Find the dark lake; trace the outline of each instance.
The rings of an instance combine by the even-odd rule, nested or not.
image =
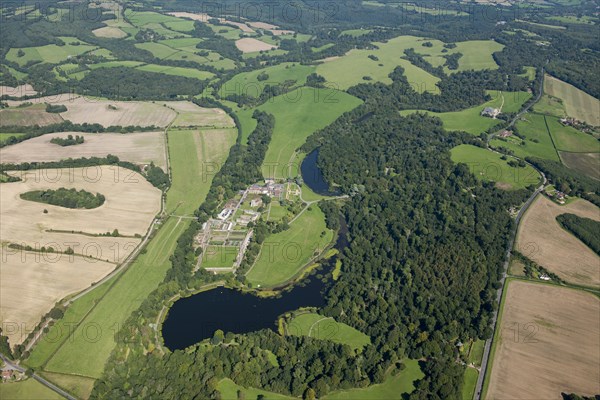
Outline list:
[[[314,150],[306,156],[301,165],[301,172],[304,183],[306,185],[315,193],[326,196],[335,196],[340,193],[330,191],[328,183],[324,180],[323,175],[317,163],[319,151],[318,149]]]

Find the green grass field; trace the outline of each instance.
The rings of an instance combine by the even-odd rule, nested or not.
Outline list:
[[[284,207],[280,205],[278,201],[274,201],[276,202],[271,202],[270,206],[269,217],[268,221],[279,221],[285,217],[290,216],[290,212]]]
[[[288,334],[296,336],[306,336],[324,340],[329,340],[338,343],[345,344],[355,349],[359,349],[370,343],[370,338],[365,334],[343,323],[338,322],[331,318],[324,317],[315,313],[307,313],[298,316],[292,319],[287,326]]]
[[[425,111],[428,115],[439,117],[442,121],[446,130],[451,131],[464,131],[471,134],[476,135],[486,131],[501,122],[500,120],[481,116],[481,112],[485,107],[502,108],[502,112],[517,112],[521,107],[531,96],[528,92],[510,92],[486,91],[493,99],[481,105],[480,105],[463,110],[454,112],[438,113]],[[401,115],[407,115],[415,112],[419,110],[402,110]]]
[[[538,113],[560,117],[564,117],[567,116],[566,109],[562,100],[556,97],[544,94],[537,103],[533,106],[533,110]]]
[[[312,133],[329,125],[343,113],[351,110],[361,104],[360,100],[344,92],[328,89],[319,89],[304,87],[277,97],[257,108],[275,116],[275,127],[262,169],[265,177],[287,177],[290,172],[295,176],[299,168],[289,165],[296,149],[301,146]]]
[[[521,120],[516,123],[519,133],[526,137],[524,141],[515,136],[504,139],[506,140],[496,139],[491,140],[491,145],[495,147],[504,147],[512,150],[517,157],[522,158],[530,156],[557,161],[560,161],[552,140],[545,124],[543,115],[532,113],[528,113]]]
[[[462,393],[462,400],[472,400],[474,396],[475,389],[479,375],[478,371],[473,368],[466,368],[465,372]]]
[[[544,81],[544,92],[550,95],[562,99],[566,111],[569,116],[588,123],[595,126],[600,126],[600,100],[573,86],[547,74]]]
[[[65,46],[59,46],[54,44],[42,46],[22,48],[23,49],[11,48],[6,55],[6,59],[22,66],[31,61],[37,61],[52,64],[67,60],[70,57],[79,55],[95,49],[96,47],[85,43],[78,39],[73,37],[59,37],[65,42]],[[24,55],[21,57],[18,56],[19,49],[23,51]],[[77,45],[71,44],[73,43],[80,43]]]
[[[195,46],[204,40],[200,38],[176,38],[174,39],[168,39],[159,41],[159,43],[170,47],[176,49],[192,52],[199,51]]]
[[[359,37],[370,33],[374,31],[371,29],[353,29],[351,30],[346,30],[342,31],[340,35],[345,35],[353,37]]]
[[[2,143],[9,139],[11,137],[19,137],[23,135],[22,133],[0,133],[0,143]]]
[[[464,163],[468,165],[469,169],[478,179],[495,182],[501,188],[510,190],[524,188],[532,184],[538,184],[540,180],[540,176],[532,167],[528,165],[524,168],[516,167],[512,167],[507,164],[508,160],[502,160],[500,155],[491,151],[478,147],[470,145],[459,145],[451,150],[451,158],[456,163]]]
[[[469,361],[474,364],[479,366],[481,363],[484,351],[485,343],[485,341],[480,339],[472,343],[469,356]]]
[[[78,398],[84,399],[88,399],[93,389],[95,381],[94,379],[78,376],[44,372],[41,374],[44,378],[68,392],[71,393]]]
[[[571,15],[569,16],[556,16],[548,17],[547,19],[561,22],[571,24],[582,24],[593,25],[595,20],[596,21],[598,20],[588,16],[583,16],[579,17]]]
[[[284,63],[258,70],[238,74],[228,81],[224,83],[220,90],[221,97],[244,94],[255,98],[259,96],[266,85],[275,85],[284,83],[286,81],[295,81],[294,86],[302,86],[306,81],[307,76],[315,71],[315,66],[310,66],[302,65],[295,63]],[[258,76],[264,73],[268,75],[268,79],[261,81],[258,80]]]
[[[171,163],[172,177],[172,186],[167,193],[166,210],[170,213],[174,212],[178,215],[191,215],[201,203],[208,192],[213,177],[227,157],[229,150],[236,141],[237,129],[218,130],[205,129],[201,130],[168,130],[168,144]]]
[[[87,65],[89,69],[93,70],[101,68],[127,67],[136,67],[143,64],[142,62],[136,61],[130,61],[124,60],[122,61],[111,61],[100,63]]]
[[[581,132],[569,126],[565,126],[561,124],[558,118],[554,117],[546,117],[546,120],[557,150],[578,153],[596,153],[600,152],[600,142],[595,138],[592,135]]]
[[[31,378],[20,382],[4,383],[0,384],[0,399],[5,400],[55,400],[53,399],[61,400],[63,397],[35,380]]]
[[[210,65],[216,68],[231,69],[235,67],[235,63],[231,60],[225,58],[221,60],[221,56],[217,53],[209,50],[207,56],[201,56],[190,51],[174,48],[161,43],[152,42],[136,43],[136,47],[150,52],[157,58],[164,60],[181,60],[194,62],[203,65]],[[199,49],[195,49],[195,51],[202,51]]]
[[[324,215],[318,206],[314,205],[308,209],[295,221],[291,224],[288,230],[268,236],[262,246],[261,253],[251,270],[247,273],[246,277],[254,286],[269,287],[277,286],[291,279],[299,273],[305,265],[309,263],[311,259],[323,251],[328,244],[333,240],[333,232],[325,227]]]
[[[180,76],[199,79],[201,80],[210,79],[214,77],[213,73],[190,68],[168,66],[153,64],[147,64],[137,67],[136,69],[149,72],[153,72],[165,74],[170,75]]]
[[[232,267],[237,257],[238,253],[238,247],[232,246],[208,246],[202,255],[202,262],[201,266],[204,268],[228,268]]]
[[[244,394],[244,398],[250,400],[257,399],[259,395],[263,395],[265,400],[297,400],[295,397],[287,396],[272,392],[270,392],[253,388],[246,388],[238,385],[230,379],[226,378],[219,381],[217,388],[221,395],[221,400],[239,400],[238,394],[238,390]]]

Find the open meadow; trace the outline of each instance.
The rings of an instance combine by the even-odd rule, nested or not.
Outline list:
[[[585,153],[600,152],[600,142],[595,137],[590,134],[585,133],[569,126],[562,125],[557,117],[547,116],[545,118],[551,135],[557,150],[578,153]]]
[[[32,400],[63,400],[62,396],[33,379],[31,378],[24,381],[10,383],[0,384],[0,398],[3,400],[21,400],[25,399]]]
[[[537,185],[540,181],[540,176],[531,166],[527,165],[523,168],[509,166],[508,162],[515,159],[502,160],[500,154],[472,145],[460,145],[451,149],[451,159],[456,163],[465,163],[469,169],[478,179],[496,182],[497,187],[502,189],[509,190],[524,188],[530,185]]]
[[[6,55],[6,59],[23,66],[32,61],[54,64],[82,54],[98,48],[96,46],[90,45],[74,37],[59,37],[65,44],[61,46],[55,44],[33,47],[15,48],[11,48]],[[20,49],[24,55],[20,57]]]
[[[546,93],[562,100],[568,116],[584,121],[593,126],[600,126],[600,101],[592,96],[575,87],[552,76],[546,74],[544,83],[545,83],[544,89]]]
[[[326,228],[323,212],[314,204],[304,211],[298,219],[291,223],[289,229],[269,236],[265,240],[262,246],[261,252],[252,268],[248,272],[246,276],[248,280],[255,287],[260,286],[264,288],[273,287],[283,284],[298,275],[307,264],[330,244],[333,239],[333,232]]]
[[[518,158],[535,157],[556,161],[560,161],[557,151],[547,128],[544,115],[533,113],[528,113],[515,123],[519,133],[525,137],[525,141],[515,135],[507,138],[496,138],[491,141],[491,145],[495,147],[504,147],[511,150]]]
[[[482,116],[481,113],[485,107],[499,108],[504,112],[517,112],[525,102],[531,98],[531,94],[524,92],[504,92],[487,90],[491,100],[483,104],[459,111],[441,113],[419,110],[404,110],[400,112],[403,116],[420,111],[439,118],[442,120],[444,128],[449,131],[464,131],[477,136],[503,121]]]
[[[544,284],[512,280],[507,282],[508,287],[501,314],[501,319],[496,337],[495,352],[488,385],[486,399],[562,399],[561,393],[576,393],[581,396],[592,396],[600,392],[600,369],[598,363],[600,356],[598,341],[600,334],[600,300],[592,294],[573,289]]]
[[[287,330],[288,334],[296,336],[306,336],[324,340],[329,340],[336,343],[345,344],[355,349],[360,349],[370,342],[370,338],[365,334],[343,323],[338,322],[331,318],[324,317],[316,313],[308,313],[295,316],[287,325]]]
[[[298,175],[299,165],[289,165],[293,158],[295,150],[303,144],[308,136],[332,123],[336,119],[345,112],[349,111],[361,104],[360,100],[346,93],[331,89],[319,89],[307,87],[302,87],[284,95],[278,96],[257,108],[274,115],[275,119],[275,126],[271,141],[264,160],[262,168],[265,177],[283,178]]]
[[[173,110],[177,113],[177,116],[172,123],[171,127],[187,127],[226,128],[231,128],[235,127],[235,123],[231,118],[224,110],[217,108],[206,108],[200,107],[191,102],[176,101],[178,102],[164,102],[160,103]]]
[[[525,214],[519,227],[515,246],[521,253],[566,281],[577,284],[597,287],[600,283],[600,257],[577,238],[562,228],[556,220],[557,215],[568,213],[600,221],[600,209],[588,201],[581,199],[561,206],[553,202],[544,196],[539,196]]]
[[[96,133],[62,132],[43,135],[30,139],[14,145],[5,147],[0,149],[0,158],[3,163],[11,163],[57,161],[69,158],[94,157],[104,157],[110,154],[117,156],[120,160],[132,162],[138,164],[148,164],[152,162],[164,170],[166,166],[166,157],[164,132],[140,132],[123,134],[117,133]],[[49,142],[54,138],[65,138],[69,135],[75,136],[79,135],[85,138],[84,143],[72,146],[62,146]]]

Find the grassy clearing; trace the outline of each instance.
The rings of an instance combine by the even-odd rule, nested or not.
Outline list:
[[[562,100],[556,97],[545,94],[540,98],[540,101],[534,105],[533,110],[537,113],[555,116],[559,117],[563,117],[567,116],[566,109]]]
[[[204,268],[228,268],[232,267],[237,257],[238,253],[238,247],[232,246],[208,246],[202,255],[202,262],[201,266]]]
[[[469,108],[464,110],[453,112],[440,113],[425,111],[429,115],[437,117],[441,119],[444,125],[444,129],[451,131],[464,131],[477,136],[503,121],[481,116],[481,112],[485,107],[502,108],[503,112],[517,112],[521,107],[531,96],[528,92],[511,92],[487,91],[492,98],[491,100],[481,105]],[[420,110],[403,110],[400,115],[407,115]]]
[[[202,80],[210,79],[215,76],[213,73],[190,68],[178,67],[167,66],[154,64],[145,64],[136,68],[143,71],[160,73],[170,75],[180,76],[199,79]]]
[[[374,31],[371,29],[353,29],[351,30],[345,30],[341,32],[340,36],[345,35],[353,37],[358,37],[369,34],[370,33]]]
[[[462,400],[473,400],[476,385],[479,374],[477,370],[473,368],[466,368],[465,372],[462,393]]]
[[[96,47],[88,44],[74,37],[60,37],[64,42],[65,46],[59,46],[54,44],[34,47],[28,47],[20,49],[16,48],[11,48],[6,55],[6,59],[22,66],[31,61],[39,62],[52,63],[52,64],[67,60],[70,57],[80,55],[96,48]],[[18,56],[19,49],[25,54],[21,57]]]
[[[547,124],[555,144],[557,150],[570,152],[583,153],[596,153],[600,152],[600,142],[590,134],[586,134],[571,127],[562,125],[557,117],[546,117]]]
[[[22,133],[0,133],[0,143],[2,143],[8,140],[9,138],[14,137],[19,137],[23,135]]]
[[[141,43],[135,44],[136,47],[151,52],[156,57],[163,60],[178,60],[191,61],[201,65],[210,65],[216,68],[231,69],[235,67],[235,63],[231,59],[222,58],[218,53],[211,51],[207,51],[208,55],[204,56],[201,56],[191,51],[188,51],[171,47],[161,43],[151,42]]]
[[[459,145],[451,150],[451,158],[456,163],[466,163],[470,170],[478,179],[495,182],[500,188],[510,190],[524,188],[532,184],[536,184],[540,181],[540,176],[532,167],[528,165],[524,168],[508,166],[508,162],[512,159],[502,160],[500,155],[491,151],[478,147],[470,145]]]
[[[168,130],[168,144],[171,163],[172,177],[172,186],[167,195],[166,210],[170,213],[175,212],[179,215],[191,215],[201,203],[207,193],[213,178],[226,158],[230,148],[236,142],[236,129],[220,130],[203,129],[205,130]]]
[[[568,115],[579,120],[584,121],[591,125],[600,126],[600,101],[592,96],[573,86],[549,75],[545,75],[544,89],[547,94],[562,99],[565,108]]]
[[[329,125],[342,114],[358,106],[362,101],[344,92],[328,89],[319,89],[303,87],[281,96],[276,97],[258,108],[264,111],[273,114],[276,120],[274,132],[262,167],[263,173],[266,177],[280,177],[297,176],[299,165],[291,168],[289,164],[297,148],[301,146],[312,133]]]
[[[527,114],[524,118],[518,121],[516,125],[520,134],[526,137],[524,141],[515,136],[504,139],[495,139],[490,142],[495,147],[504,147],[512,150],[517,157],[522,158],[530,156],[557,161],[560,161],[558,155],[544,121],[544,116],[539,114]]]
[[[120,60],[118,61],[111,61],[95,64],[89,64],[88,67],[92,70],[103,68],[125,67],[129,67],[134,68],[144,63],[137,61]]]
[[[273,287],[281,284],[291,279],[300,272],[305,265],[314,257],[321,253],[333,239],[333,231],[326,228],[323,212],[314,204],[308,209],[295,221],[291,224],[288,230],[269,236],[262,245],[261,253],[252,269],[248,273],[246,277],[254,286]]]
[[[595,21],[597,21],[598,20],[590,16],[581,16],[581,17],[570,15],[568,16],[556,16],[548,17],[547,19],[561,22],[571,24],[582,24],[593,25]]]
[[[287,396],[280,394],[252,388],[246,388],[238,385],[230,379],[226,378],[218,382],[217,389],[221,394],[221,398],[224,400],[238,400],[239,398],[237,393],[240,391],[244,394],[245,398],[249,400],[258,398],[258,396],[263,395],[266,400],[296,400],[296,398],[291,396]]]
[[[343,323],[338,322],[331,318],[324,317],[316,313],[306,313],[293,318],[288,324],[287,328],[290,335],[299,336],[306,336],[324,340],[329,340],[338,343],[345,344],[355,349],[359,349],[370,343],[370,338],[365,334]]]
[[[475,365],[481,365],[485,344],[485,340],[478,340],[474,342],[473,342],[471,346],[469,357],[469,362],[473,363]]]
[[[36,399],[53,400],[55,399],[62,400],[63,397],[31,378],[24,381],[18,382],[0,384],[0,398],[3,400],[32,400]]]

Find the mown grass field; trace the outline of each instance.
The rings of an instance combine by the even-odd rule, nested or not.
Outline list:
[[[360,100],[346,93],[330,89],[319,89],[303,87],[283,95],[279,96],[257,108],[275,116],[275,128],[262,167],[264,177],[271,177],[282,178],[287,177],[291,170],[292,176],[296,176],[299,167],[289,165],[296,149],[301,146],[312,133],[329,125],[343,113],[351,110],[361,104]]]
[[[22,57],[17,56],[20,49],[16,48],[11,48],[6,55],[6,59],[22,66],[31,61],[38,61],[52,64],[67,60],[71,56],[76,56],[97,48],[73,37],[60,37],[60,39],[64,41],[65,45],[63,46],[59,46],[54,44],[42,46],[21,48],[24,53]],[[73,43],[80,43],[77,45],[71,44]]]
[[[502,160],[501,155],[482,148],[470,145],[459,145],[451,150],[451,159],[456,163],[466,163],[469,169],[478,179],[495,182],[499,188],[510,190],[524,188],[532,184],[537,184],[540,180],[540,176],[532,167],[528,165],[524,168],[509,166],[507,162],[513,158]]]
[[[213,178],[227,157],[230,148],[236,141],[237,129],[218,130],[214,129],[195,129],[193,130],[168,130],[168,143],[172,174],[172,186],[167,194],[166,208],[167,212],[179,215],[192,215],[208,192]]]
[[[600,142],[590,134],[586,134],[571,127],[562,125],[557,117],[546,117],[547,124],[555,144],[557,150],[562,151],[580,153],[595,153],[600,152]]]
[[[495,147],[504,147],[512,150],[517,157],[522,158],[530,156],[557,161],[560,161],[559,157],[555,148],[551,137],[546,127],[543,115],[533,113],[529,113],[515,124],[520,134],[526,137],[524,141],[515,136],[504,139],[493,139],[490,144]]]
[[[580,172],[593,178],[600,181],[600,171],[598,167],[600,164],[600,153],[579,153],[561,152],[560,156],[563,163],[570,168]]]
[[[2,143],[9,139],[11,137],[19,137],[23,135],[22,133],[0,133],[0,143]]]
[[[325,227],[324,214],[315,204],[308,209],[295,221],[291,224],[288,230],[268,236],[262,246],[261,253],[253,267],[246,275],[247,279],[255,286],[272,287],[282,284],[296,276],[309,261],[323,251],[328,244],[333,240],[333,232]]]
[[[423,111],[432,116],[440,118],[444,125],[444,129],[451,131],[464,131],[474,135],[478,135],[501,122],[500,120],[481,116],[481,113],[485,107],[502,108],[502,112],[517,112],[521,107],[531,96],[528,92],[510,92],[488,91],[488,93],[493,99],[481,105],[475,106],[461,111],[441,113]],[[403,110],[400,115],[407,115],[420,110]]]
[[[600,100],[573,86],[549,75],[545,75],[544,90],[549,95],[562,99],[565,108],[568,115],[579,120],[584,121],[591,125],[600,126]]]
[[[476,369],[467,367],[465,371],[463,384],[462,395],[462,400],[473,400],[476,385],[479,374]]]
[[[293,318],[287,325],[288,334],[296,336],[306,336],[324,340],[329,340],[336,343],[345,344],[355,349],[359,349],[370,343],[370,338],[365,334],[343,323],[338,322],[331,318],[324,317],[316,313],[306,313]]]
[[[22,399],[32,400],[37,399],[42,400],[62,400],[63,397],[31,378],[24,381],[18,382],[0,384],[0,399],[5,400],[24,400]]]

